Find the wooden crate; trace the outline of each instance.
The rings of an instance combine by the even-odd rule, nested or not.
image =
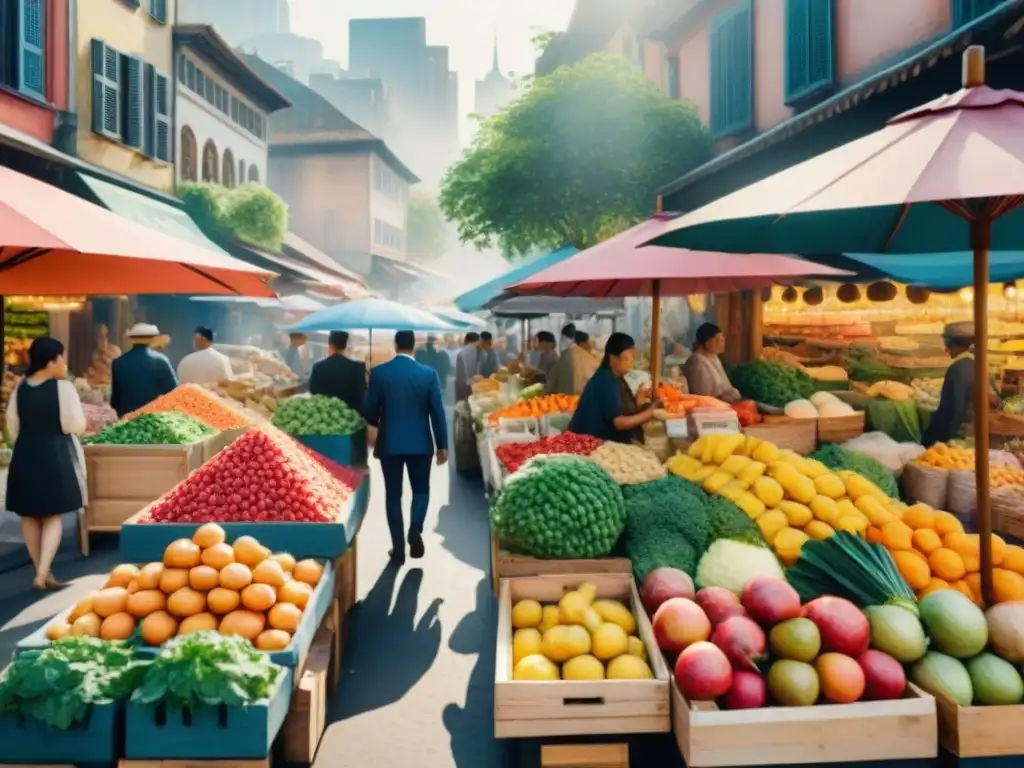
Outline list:
[[[329,677],[333,654],[334,632],[326,621],[317,634],[306,658],[293,695],[290,709],[283,727],[283,747],[284,757],[287,762],[309,764],[314,761],[318,747],[326,726],[327,698],[330,681]]]
[[[610,744],[542,745],[541,750],[540,768],[629,768],[629,745],[624,743]]]
[[[594,573],[607,574],[632,574],[632,565],[630,559],[616,557],[573,560],[549,560],[511,553],[501,549],[495,534],[491,533],[491,579],[496,597],[499,593],[501,579],[553,575],[588,574]]]
[[[939,742],[945,750],[961,758],[999,757],[1024,755],[1024,735],[1019,729],[1024,716],[1024,705],[959,707],[954,701],[941,696],[937,698]]]
[[[725,711],[712,702],[688,702],[672,681],[673,732],[688,768],[716,768],[728,766],[787,765],[934,758],[939,753],[935,699],[913,686],[909,687],[906,697],[900,700],[806,707],[772,707],[760,709]]]
[[[790,449],[797,453],[804,455],[811,453],[815,450],[817,442],[817,419],[792,419],[788,417],[780,416],[778,417],[766,417],[763,423],[752,425],[742,428],[742,432],[747,435],[752,435],[772,443],[782,449]]]
[[[260,759],[204,760],[137,760],[121,759],[118,764],[118,768],[270,768],[272,760],[268,757]]]
[[[660,733],[670,731],[669,672],[657,645],[631,574],[550,575],[501,580],[495,668],[494,715],[495,738],[528,738],[604,734]],[[645,642],[655,680],[552,681],[512,681],[512,605],[519,600],[529,598],[545,603],[557,602],[564,594],[586,582],[595,584],[599,598],[617,599],[630,606],[637,623],[637,635]]]

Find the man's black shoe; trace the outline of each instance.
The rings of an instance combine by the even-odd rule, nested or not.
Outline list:
[[[419,559],[423,557],[425,549],[421,533],[415,530],[409,532],[408,538],[408,542],[410,546],[410,556],[414,559]]]
[[[404,552],[400,551],[396,553],[393,549],[389,551],[390,565],[395,566],[400,566],[404,565],[406,558]]]

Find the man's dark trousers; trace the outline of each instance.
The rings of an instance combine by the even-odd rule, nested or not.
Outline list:
[[[379,457],[385,485],[385,501],[387,521],[395,554],[404,553],[406,540],[402,504],[404,473],[408,473],[412,494],[409,531],[422,534],[423,528],[429,505],[429,483],[433,456],[429,454],[418,455],[391,455]]]

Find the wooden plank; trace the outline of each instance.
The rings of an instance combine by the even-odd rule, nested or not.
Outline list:
[[[502,551],[493,531],[491,537],[491,559],[492,581],[497,597],[500,580],[548,575],[583,574],[632,574],[632,562],[626,558],[604,558],[569,560],[548,560]]]
[[[547,745],[541,746],[541,768],[629,768],[629,748],[627,743],[612,744]]]
[[[654,634],[630,574],[554,575],[501,580],[495,667],[495,734],[497,738],[526,738],[617,733],[662,733],[671,730],[668,669],[654,641]],[[514,602],[528,597],[544,603],[557,602],[566,592],[586,582],[594,584],[599,598],[618,599],[631,608],[637,623],[637,635],[647,646],[650,666],[655,677],[651,680],[552,681],[512,681],[512,639],[511,610]]]
[[[271,762],[270,757],[261,759],[203,760],[134,760],[120,759],[118,768],[270,768]]]
[[[936,697],[938,716],[939,742],[947,751],[961,758],[999,757],[1024,755],[1024,735],[1018,726],[1024,716],[1024,705],[979,707],[960,707],[950,699],[943,697]]]
[[[332,654],[334,631],[324,623],[314,639],[292,699],[291,706],[283,727],[284,755],[286,762],[308,764],[313,762],[326,725],[327,703],[327,692]]]
[[[911,685],[905,698],[898,700],[823,706],[722,711],[713,702],[688,702],[672,682],[673,728],[680,751],[690,768],[722,768],[737,766],[819,764],[845,762],[866,762],[937,757],[938,752],[938,733],[934,698]]]

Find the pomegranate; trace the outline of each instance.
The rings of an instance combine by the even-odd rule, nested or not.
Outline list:
[[[767,698],[767,689],[765,681],[759,673],[743,670],[733,670],[732,687],[719,702],[722,707],[730,710],[741,709],[760,708],[765,706]]]
[[[757,672],[757,664],[766,654],[766,637],[764,631],[750,618],[735,616],[724,621],[715,628],[710,641],[722,650],[735,668]]]
[[[778,623],[801,615],[801,606],[799,596],[795,589],[782,578],[770,576],[757,576],[749,581],[744,587],[740,601],[751,618],[765,626],[772,626]]]
[[[830,596],[823,596],[812,601],[803,607],[803,616],[811,620],[818,627],[823,651],[839,653],[854,657],[858,656],[868,649],[870,638],[870,625],[867,618],[856,605],[846,599]]]
[[[864,700],[888,700],[902,698],[907,683],[904,668],[898,661],[891,656],[881,651],[872,649],[864,652],[856,660],[864,674],[865,681]]]
[[[677,659],[674,668],[675,680],[681,692],[687,699],[695,701],[708,701],[717,699],[727,693],[731,688],[733,679],[733,670],[725,654],[714,644],[704,641],[695,643],[684,650]]]

